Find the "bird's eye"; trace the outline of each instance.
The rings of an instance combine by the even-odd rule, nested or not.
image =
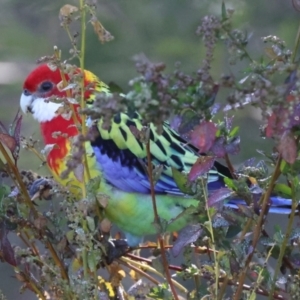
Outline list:
[[[42,83],[40,87],[40,91],[43,92],[47,92],[51,90],[53,86],[53,84],[51,82],[47,81],[46,81]]]

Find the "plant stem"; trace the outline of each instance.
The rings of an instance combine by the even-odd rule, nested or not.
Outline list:
[[[275,270],[273,278],[273,280],[269,297],[270,300],[272,299],[271,296],[274,292],[276,284],[276,279],[279,273],[282,262],[284,257],[285,251],[292,228],[296,210],[298,206],[297,199],[295,199],[295,194],[294,190],[295,188],[293,182],[292,183],[292,209],[291,213],[289,217],[289,220],[285,236],[283,241],[280,247],[280,251]]]
[[[263,273],[265,269],[266,268],[261,268],[260,272],[259,273],[255,283],[253,285],[253,292],[252,290],[250,297],[249,295],[249,299],[255,299],[255,290],[260,287],[259,286],[261,283],[263,279]],[[264,263],[266,266],[269,259],[271,256],[274,246],[275,245],[273,245],[268,252],[267,257],[265,259]],[[273,299],[273,297],[274,292],[272,289],[269,293],[269,297],[272,297],[269,299]]]
[[[118,260],[118,261],[123,263],[126,262],[127,266],[130,265],[129,268],[132,268],[132,264],[136,265],[136,267],[139,271],[140,269],[141,268],[145,269],[149,272],[151,272],[161,277],[163,277],[165,276],[153,268],[148,265],[142,264],[134,260],[131,260],[125,257],[123,257]],[[172,283],[180,290],[184,293],[187,294],[188,292],[188,290],[183,286],[176,281],[172,279]],[[140,275],[141,274],[147,278],[155,283],[153,280],[157,280],[151,277],[152,279],[149,278],[142,273],[140,271]],[[151,265],[151,260],[149,260],[149,264]],[[160,283],[158,282],[157,282],[158,284]],[[146,272],[145,274],[147,274]]]
[[[148,140],[146,144],[147,157],[148,167],[148,173],[150,184],[152,202],[153,206],[154,218],[154,222],[158,224],[160,223],[159,218],[156,202],[153,177],[153,172],[150,147],[150,140]],[[170,287],[172,293],[175,300],[178,300],[178,296],[177,294],[171,278],[171,275],[169,270],[168,263],[165,251],[164,242],[164,241],[162,236],[160,232],[158,238],[160,247],[162,260],[166,277],[168,283]]]
[[[85,51],[86,29],[86,11],[85,7],[84,0],[80,0],[81,23],[81,48],[79,60],[80,60],[80,66],[82,74],[81,83],[81,94],[80,107],[83,111],[86,105],[85,98],[85,77],[84,72],[85,64],[84,66],[85,58]],[[84,153],[84,162],[83,160],[84,166],[84,170],[86,181],[88,182],[91,178],[87,157],[86,150]],[[85,136],[87,132],[86,119],[86,117],[83,113],[81,117],[82,121],[82,134]],[[86,195],[86,190],[85,193]]]
[[[154,221],[157,223],[159,223],[159,217],[156,202],[154,186],[153,178],[152,173],[153,175],[153,170],[151,161],[150,142],[151,141],[147,141],[146,148],[147,153],[148,169],[148,174],[150,183],[151,195],[153,207],[154,217]]]
[[[263,200],[261,212],[259,216],[257,224],[253,234],[252,246],[252,250],[250,254],[248,256],[245,263],[245,266],[239,277],[239,284],[236,292],[233,299],[235,300],[239,300],[241,298],[241,294],[243,290],[243,285],[245,281],[248,268],[251,261],[260,236],[261,229],[264,222],[264,217],[267,212],[269,199],[270,197],[276,181],[281,173],[280,169],[280,165],[282,160],[281,156],[279,156],[271,179],[270,184],[266,192],[262,197]]]
[[[129,268],[133,270],[149,280],[150,281],[155,284],[158,285],[160,284],[160,282],[142,270],[138,267],[134,266],[130,260],[126,259],[125,260],[123,256],[121,259],[118,259],[118,262],[123,265],[124,265]]]
[[[56,252],[51,243],[47,240],[46,242],[46,246],[49,250],[51,254],[53,259],[56,264],[60,269],[62,278],[68,281],[69,283],[69,278],[64,266],[62,262],[58,256]]]
[[[208,218],[208,229],[211,235],[211,241],[213,253],[215,268],[214,267],[215,275],[215,287],[216,285],[215,291],[215,295],[216,299],[218,299],[218,295],[219,277],[219,264],[217,254],[215,247],[215,241],[213,229],[212,225],[212,221],[210,213],[210,209],[208,205],[208,197],[206,184],[203,180],[203,178],[201,178],[202,187],[204,195],[205,200],[205,204]]]
[[[14,176],[16,182],[19,187],[21,193],[24,197],[25,198],[25,202],[27,203],[29,208],[32,210],[35,219],[36,218],[38,217],[38,213],[31,200],[26,187],[17,168],[11,159],[6,150],[1,142],[0,143],[0,151],[3,155],[7,163],[9,168],[11,171],[11,175],[15,175]],[[14,178],[12,177],[13,176],[11,176],[13,180]]]
[[[237,179],[237,176],[236,176],[234,168],[231,162],[228,154],[226,153],[224,158],[228,168],[231,174],[233,179]]]
[[[220,277],[219,280],[220,283],[226,283],[230,286],[238,286],[239,284],[240,283],[232,280],[227,277]],[[139,260],[145,262],[150,266],[153,262],[149,259],[148,259],[134,255],[130,253],[126,256],[130,257],[135,260]],[[262,289],[258,288],[255,289],[256,294],[261,295],[268,297],[270,293]],[[170,265],[169,268],[175,271],[179,272],[183,271],[183,268],[178,266]],[[284,300],[285,298],[279,294],[276,293],[272,295],[273,299],[275,299]],[[243,286],[243,290],[249,291],[253,289],[253,287],[245,284]],[[204,274],[200,274],[201,277],[207,280],[212,280],[211,276]],[[145,268],[146,265],[142,264],[140,264],[136,266],[139,266]],[[127,262],[132,263],[137,263],[134,261],[130,260]],[[121,260],[128,260],[124,257],[122,257]],[[149,271],[153,271],[150,268]],[[158,275],[160,274],[159,272]]]

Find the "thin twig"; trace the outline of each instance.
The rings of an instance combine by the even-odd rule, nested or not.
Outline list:
[[[241,294],[243,290],[243,285],[245,281],[248,268],[254,254],[260,235],[261,231],[268,208],[269,199],[273,190],[275,183],[279,176],[281,172],[280,169],[280,165],[282,160],[281,156],[279,157],[278,157],[274,172],[273,173],[269,186],[266,192],[263,196],[262,198],[263,200],[262,207],[255,230],[254,229],[252,244],[252,250],[250,254],[248,256],[245,263],[245,266],[239,277],[239,284],[236,292],[233,299],[235,300],[239,300],[241,298]]]
[[[208,203],[208,198],[207,189],[203,180],[203,178],[201,178],[202,187],[204,195],[206,211],[207,211],[208,221],[208,229],[210,233],[211,237],[211,241],[213,252],[215,268],[214,267],[215,275],[215,284],[216,288],[215,289],[215,296],[217,300],[218,298],[218,294],[219,278],[220,272],[219,267],[219,263],[215,247],[215,239],[213,230],[212,221],[210,213],[210,211]]]
[[[22,233],[19,233],[19,235],[23,242],[27,245],[29,245],[29,248],[31,248],[35,256],[36,255],[37,257],[41,257],[40,256],[39,252],[34,243],[35,242],[27,242],[27,241],[22,235]],[[23,230],[23,231],[26,236],[29,241],[30,239],[30,237],[26,230]]]
[[[291,231],[292,231],[293,223],[295,215],[296,210],[298,206],[297,199],[295,199],[295,193],[294,189],[295,189],[293,182],[292,183],[292,209],[291,213],[289,217],[289,220],[285,236],[282,243],[280,247],[280,251],[275,270],[273,278],[272,286],[271,289],[270,294],[271,296],[274,292],[276,284],[276,280],[278,276],[282,263],[284,257],[285,251]],[[272,299],[270,295],[269,297],[270,300]]]
[[[84,2],[83,0],[80,0],[81,23],[81,44],[80,59],[79,57],[80,62],[80,66],[82,74],[81,83],[81,93],[80,106],[82,111],[86,107],[85,94],[85,75],[84,71],[85,65],[84,66],[85,58],[85,51],[86,29],[86,11],[85,7]],[[84,156],[83,154],[84,159],[83,164],[84,162],[84,172],[88,183],[91,178],[90,171],[89,169],[86,151],[84,151]],[[86,116],[84,114],[81,116],[82,124],[82,134],[85,136],[87,132],[86,120]]]
[[[3,155],[8,165],[8,166],[12,173],[11,175],[14,175],[16,182],[19,187],[20,192],[21,192],[25,199],[25,201],[28,205],[32,212],[33,212],[34,218],[36,218],[38,217],[38,213],[31,200],[26,187],[16,166],[11,159],[3,145],[1,141],[0,144],[0,151]],[[15,179],[11,176],[13,180]]]
[[[240,282],[236,282],[231,279],[227,277],[220,277],[219,280],[220,283],[226,283],[230,286],[238,286]],[[133,259],[135,260],[139,260],[151,265],[152,261],[148,259],[131,254],[127,254],[126,256],[128,256]],[[262,295],[267,297],[271,294],[269,292],[260,288],[256,288],[255,291],[257,294]],[[175,271],[181,272],[183,269],[182,267],[171,265],[169,265],[169,268]],[[276,293],[272,295],[273,299],[284,300],[285,298],[281,295]],[[207,274],[199,274],[199,276],[207,280],[212,280],[212,277]],[[246,284],[243,284],[243,290],[245,290],[249,291],[253,289],[253,287]],[[142,266],[145,267],[145,265]],[[124,258],[123,256],[122,259]]]
[[[133,260],[129,260],[128,258],[123,257],[119,260],[123,260],[124,261],[131,265],[134,264],[136,265],[136,267],[147,269],[147,271],[151,272],[163,278],[164,278],[164,275],[159,272],[155,269],[151,267],[148,265],[142,264],[138,262]],[[176,281],[172,279],[172,282],[174,285],[175,286],[184,293],[187,294],[188,292],[188,290],[183,286]]]
[[[123,256],[123,258],[121,259],[117,259],[118,263],[119,263],[133,270],[149,280],[150,281],[156,285],[159,285],[160,283],[160,282],[148,274],[137,267],[134,266],[131,261],[126,261]]]
[[[51,254],[54,261],[59,268],[60,269],[62,278],[68,281],[69,283],[69,277],[67,273],[63,263],[59,258],[54,248],[50,242],[48,241],[46,241],[46,246],[49,250]]]
[[[150,144],[150,140],[148,140],[146,144],[147,157],[148,167],[148,173],[150,184],[152,202],[153,206],[154,218],[154,222],[158,224],[159,224],[159,217],[156,202],[153,177],[153,172],[151,160]],[[160,232],[158,238],[160,247],[161,255],[165,273],[166,278],[172,292],[173,296],[175,300],[178,300],[178,296],[174,287],[169,269],[166,255],[164,245],[164,240],[161,234]]]
[[[227,153],[226,153],[224,157],[226,164],[231,174],[233,179],[237,179],[237,176],[236,176],[234,168]]]

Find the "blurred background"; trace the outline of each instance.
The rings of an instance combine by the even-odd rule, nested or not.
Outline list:
[[[98,40],[91,25],[87,27],[87,37],[85,66],[106,82],[114,81],[126,91],[128,87],[128,81],[137,75],[132,58],[136,54],[143,53],[153,61],[163,61],[168,65],[167,71],[172,72],[175,63],[180,61],[183,71],[192,72],[200,67],[205,54],[202,41],[195,33],[202,17],[208,14],[221,14],[221,1],[205,0],[146,0],[142,1],[138,0],[97,0],[97,16],[104,26],[115,38],[112,42],[102,45]],[[35,67],[36,60],[42,56],[53,54],[53,46],[57,45],[63,52],[64,59],[69,57],[70,42],[58,19],[59,9],[65,4],[78,5],[78,1],[46,0],[0,0],[0,121],[7,125],[12,121],[19,107],[19,98],[22,91],[22,83],[27,74]],[[275,34],[287,42],[288,48],[293,49],[296,34],[298,29],[300,13],[294,11],[291,0],[254,0],[250,1],[234,0],[226,2],[226,6],[235,10],[234,22],[235,26],[248,32],[251,36],[249,43],[249,52],[254,59],[259,59],[264,47],[261,37]],[[241,126],[241,134],[244,138],[241,142],[241,153],[233,159],[235,163],[241,162],[250,157],[260,157],[255,149],[271,149],[270,140],[264,140],[259,137],[260,111],[250,108],[236,113],[235,124]],[[17,281],[10,278],[14,274],[10,267],[0,263],[0,288],[9,299],[36,299],[32,294],[19,295]],[[212,73],[216,80],[223,73],[233,73],[239,78],[243,78],[243,69],[245,65],[241,63],[233,68],[226,61],[226,51],[224,47],[217,47]],[[24,117],[22,135],[39,138],[39,128],[29,115]],[[21,154],[20,167],[35,170],[39,167],[32,154],[22,150]],[[219,93],[217,101],[222,101],[222,93]]]

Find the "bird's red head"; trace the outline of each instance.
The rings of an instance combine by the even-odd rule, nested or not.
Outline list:
[[[78,134],[78,131],[72,119],[71,115],[65,115],[61,114],[60,110],[63,105],[61,102],[47,101],[48,97],[55,96],[59,98],[66,97],[66,92],[58,90],[58,85],[62,80],[59,69],[52,69],[46,64],[40,65],[31,72],[26,79],[23,86],[23,92],[21,96],[20,103],[21,109],[26,113],[31,113],[34,119],[36,119],[40,124],[41,131],[45,144],[56,144],[61,142],[63,136],[73,136]],[[62,133],[61,137],[56,138],[52,135],[56,132],[60,132]]]
[[[62,77],[59,68],[52,68],[47,64],[41,64],[30,73],[26,79],[23,86],[23,92],[21,96],[20,104],[22,109],[25,113],[30,112],[36,120],[38,120],[40,123],[50,121],[59,115],[59,108],[63,106],[62,102],[57,102],[52,99],[49,101],[45,100],[52,96],[59,98],[66,97],[68,96],[67,91],[61,88],[62,86]],[[84,71],[85,86],[89,85],[89,87],[95,85],[99,80],[95,75],[88,71]],[[91,93],[92,88],[84,94],[86,99],[87,99]],[[74,69],[74,74],[79,74],[81,69]],[[67,74],[63,75],[68,82],[69,76]],[[72,91],[70,89],[69,98],[72,94]]]
[[[55,101],[55,98],[74,97],[73,92],[76,93],[74,88],[69,94],[63,87],[62,80],[62,76],[58,68],[52,68],[46,64],[41,64],[30,73],[26,79],[23,86],[23,92],[21,96],[20,103],[23,112],[30,113],[40,124],[42,136],[46,145],[55,144],[58,146],[51,150],[47,157],[48,164],[55,173],[59,174],[62,163],[69,150],[69,138],[78,134],[78,130],[75,125],[72,113],[76,112],[76,119],[81,122],[80,116],[77,111],[78,104],[74,104],[74,99],[69,99],[68,104],[74,106],[74,110],[67,110],[63,109],[64,103],[60,101]],[[85,99],[90,99],[95,90],[99,91],[107,89],[105,84],[100,81],[93,73],[84,70],[84,84],[87,89],[84,95]],[[75,68],[73,74],[80,74],[81,70]],[[69,76],[65,73],[65,79],[69,81]],[[59,132],[61,134],[54,134]]]

